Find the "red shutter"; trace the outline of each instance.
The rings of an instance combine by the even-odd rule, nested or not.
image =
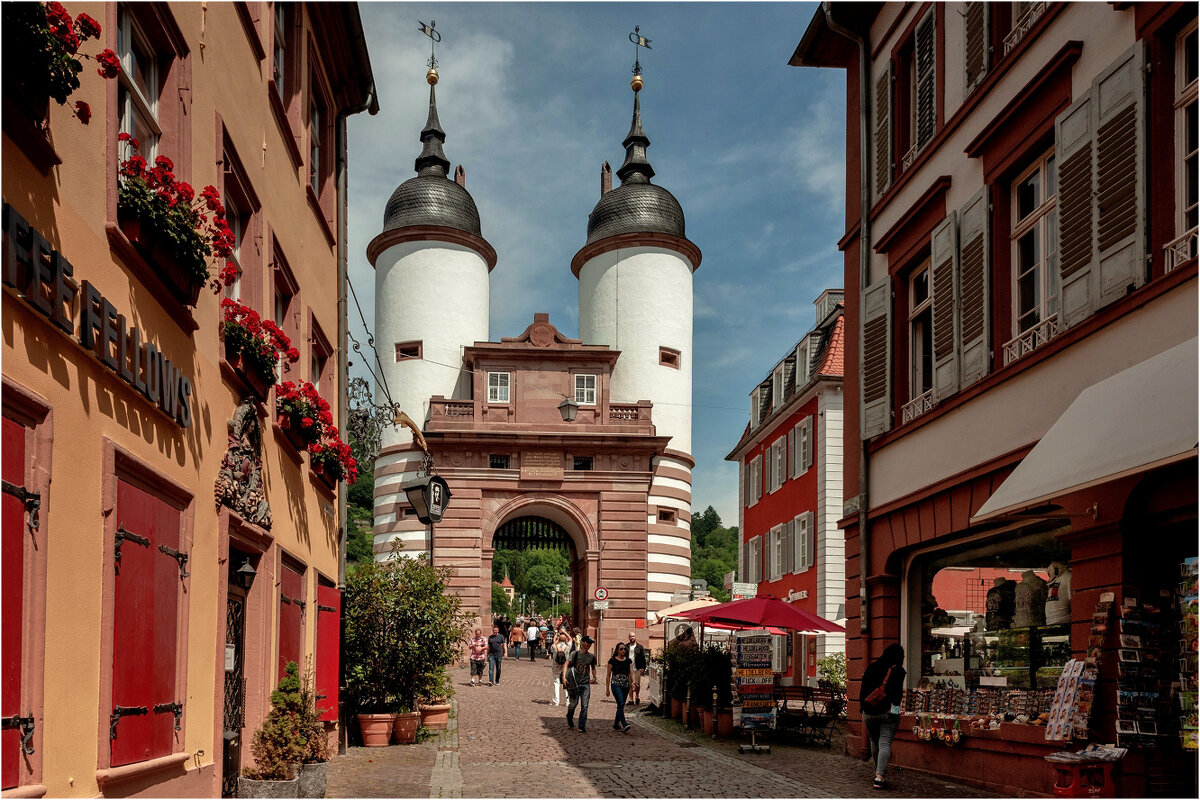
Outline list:
[[[30,709],[22,708],[21,666],[23,653],[24,543],[26,534],[24,504],[17,497],[5,492],[0,497],[2,533],[2,565],[0,569],[2,613],[2,633],[0,637],[3,664],[1,713],[5,717],[24,714]],[[25,427],[4,416],[2,420],[2,461],[0,477],[18,487],[25,484]],[[19,785],[21,766],[20,749],[21,735],[19,729],[5,729],[0,740],[0,770],[4,790]]]
[[[304,666],[301,659],[302,623],[301,619],[302,575],[284,563],[281,575],[279,629],[279,661],[278,676],[282,677],[285,673],[288,661],[295,661],[302,672]]]
[[[180,576],[179,562],[158,550],[159,545],[179,549],[179,512],[162,500],[119,479],[117,486],[117,524],[128,533],[149,539],[149,547],[127,537],[122,541],[114,587],[112,707],[145,708],[147,713],[117,717],[116,737],[111,740],[110,766],[118,766],[167,755],[174,751],[174,714],[154,712],[154,706],[183,700],[175,696],[178,637],[178,600]]]
[[[338,721],[339,646],[340,642],[340,593],[335,586],[317,583],[317,634],[315,676],[315,687],[318,708],[323,709],[322,719],[328,721]]]

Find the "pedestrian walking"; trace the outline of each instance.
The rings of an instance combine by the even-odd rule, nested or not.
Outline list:
[[[481,629],[476,628],[474,632],[474,638],[469,641],[471,686],[477,685],[477,678],[482,684],[482,677],[487,655],[488,646],[487,639],[483,637]]]
[[[630,683],[632,663],[628,657],[628,646],[624,643],[617,643],[614,655],[607,661],[606,682],[606,697],[610,692],[616,703],[617,707],[612,729],[628,732],[631,726],[626,721],[624,711],[625,705],[630,689]]]
[[[526,633],[526,637],[530,655],[531,662],[535,660],[537,645],[540,636],[540,632],[536,622],[531,620]]]
[[[647,661],[646,649],[638,642],[636,632],[630,631],[628,638],[628,656],[632,663],[630,679],[631,683],[631,694],[634,706],[640,705],[640,688],[641,678],[648,666]]]
[[[489,685],[496,685],[500,683],[501,675],[501,669],[507,643],[505,638],[500,632],[499,625],[494,625],[491,636],[487,639],[488,653],[488,667]]]
[[[525,632],[519,623],[512,626],[509,636],[509,640],[514,652],[514,658],[520,660],[520,651],[521,645],[525,640]]]
[[[561,694],[563,683],[562,678],[563,668],[566,663],[570,653],[574,648],[573,641],[568,632],[560,630],[552,646],[551,682],[553,689],[553,703],[556,707],[561,705]]]
[[[878,659],[867,667],[861,679],[859,699],[863,714],[863,722],[870,738],[872,758],[875,764],[874,789],[887,789],[885,776],[891,753],[891,743],[898,728],[900,717],[900,705],[906,673],[903,667],[904,651],[900,644],[894,642],[886,648]]]
[[[593,642],[592,637],[584,635],[581,639],[580,649],[572,651],[568,657],[567,663],[563,665],[562,680],[567,689],[569,698],[566,717],[569,729],[575,727],[574,716],[577,705],[579,709],[579,719],[578,730],[582,733],[586,733],[586,727],[591,683],[595,682],[596,656],[589,651]]]

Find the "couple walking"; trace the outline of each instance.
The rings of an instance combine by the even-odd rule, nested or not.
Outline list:
[[[555,662],[561,658],[561,685],[567,688],[569,699],[567,710],[568,728],[575,728],[574,713],[579,707],[579,731],[585,734],[592,683],[596,683],[596,656],[590,651],[594,640],[585,634],[581,639],[578,649],[570,649],[569,637],[555,644]],[[630,633],[629,643],[619,643],[608,661],[605,680],[606,696],[613,695],[617,706],[612,729],[627,732],[631,729],[623,711],[632,686],[635,692],[640,688],[640,673],[635,660],[638,654],[644,660],[644,649],[637,643],[635,634]],[[555,705],[559,704],[560,688],[557,681],[554,686],[555,692]],[[632,648],[635,652],[635,657],[629,656]]]
[[[482,685],[483,672],[485,661],[488,669],[488,685],[499,685],[501,676],[501,670],[504,658],[506,640],[505,636],[501,633],[499,625],[493,625],[491,636],[485,639],[482,634],[481,629],[475,629],[473,639],[469,642],[470,656],[470,672],[471,678],[470,685]]]

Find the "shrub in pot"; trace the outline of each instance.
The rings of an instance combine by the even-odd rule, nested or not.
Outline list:
[[[708,722],[701,721],[702,728],[705,733],[712,733],[713,687],[716,687],[716,704],[718,710],[732,709],[732,662],[729,655],[719,645],[709,644],[699,655],[691,676],[689,687],[693,703],[701,707],[702,711],[710,714]]]
[[[418,729],[420,725],[420,713],[412,710],[407,706],[401,706],[398,712],[394,717],[392,732],[393,741],[398,744],[411,744],[416,741]]]
[[[329,762],[334,753],[321,715],[328,709],[317,707],[312,661],[309,657],[301,686],[301,702],[299,716],[299,724],[303,745],[303,753],[299,775],[298,798],[320,798],[325,796]]]
[[[239,780],[239,797],[297,797],[299,781],[296,766],[304,760],[307,743],[301,722],[301,712],[303,704],[298,666],[295,662],[288,662],[283,676],[270,697],[271,709],[251,740],[251,752],[256,766],[245,768]]]
[[[444,730],[448,727],[449,713],[452,707],[449,701],[454,692],[449,676],[443,665],[426,676],[425,681],[419,690],[419,700],[418,707],[421,719],[421,725],[431,730]]]
[[[389,563],[369,560],[348,571],[343,606],[345,676],[347,701],[356,714],[365,746],[385,746],[390,742],[395,703],[390,693],[391,677],[400,634],[391,611],[398,591],[395,572]]]

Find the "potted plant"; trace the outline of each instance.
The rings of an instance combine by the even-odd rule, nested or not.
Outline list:
[[[392,740],[398,744],[410,744],[415,743],[420,722],[420,713],[413,710],[411,706],[401,705],[398,711],[394,716],[392,732]]]
[[[139,153],[137,140],[123,132],[117,137],[130,148],[131,154],[120,164],[117,197],[118,223],[126,237],[143,258],[153,267],[166,286],[182,304],[195,306],[200,290],[210,279],[208,261],[211,256],[225,262],[213,284],[215,292],[237,280],[238,266],[230,260],[237,239],[227,224],[217,188],[207,185],[198,198],[192,186],[175,178],[173,161],[165,155],[157,156],[152,168]]]
[[[299,726],[302,740],[303,752],[299,773],[298,798],[323,798],[326,792],[329,762],[333,752],[322,716],[327,709],[317,707],[312,660],[309,656],[300,689],[301,697],[299,716]]]
[[[336,427],[331,425],[325,425],[323,439],[308,446],[311,467],[316,474],[320,476],[331,486],[335,485],[344,478],[352,485],[358,479],[357,463],[351,453],[351,448],[341,440]]]
[[[355,711],[365,747],[386,746],[390,741],[394,718],[394,703],[390,693],[391,679],[400,634],[392,610],[398,591],[395,572],[391,563],[368,560],[347,573],[343,607],[344,644],[343,648],[347,702]]]
[[[419,700],[418,707],[422,726],[432,730],[444,730],[448,727],[449,715],[452,706],[449,700],[453,694],[453,687],[444,665],[439,667],[427,675],[419,691]]]
[[[685,709],[685,702],[688,696],[688,689],[699,662],[699,652],[697,648],[673,641],[664,646],[664,659],[667,665],[666,690],[671,702],[671,716],[686,722]]]
[[[315,386],[309,381],[286,381],[276,386],[276,422],[297,450],[303,450],[322,439],[327,426],[332,426],[333,422],[329,404],[319,394]]]
[[[715,644],[710,644],[701,652],[689,686],[692,703],[698,707],[702,732],[710,735],[713,731],[713,716],[714,712],[713,687],[716,686],[716,712],[719,725],[723,712],[727,712],[730,730],[732,726],[732,663],[728,654]]]
[[[221,301],[222,324],[221,328],[226,362],[250,385],[258,399],[265,399],[276,379],[275,368],[277,362],[282,358],[286,367],[299,361],[299,351],[292,346],[289,338],[273,321],[261,318],[256,311],[231,298],[226,298]]]
[[[251,748],[255,766],[245,768],[238,784],[238,797],[263,798],[297,797],[299,782],[297,766],[303,760],[307,743],[301,724],[301,712],[303,704],[298,666],[295,662],[287,662],[285,673],[270,696],[271,709],[251,739]]]

